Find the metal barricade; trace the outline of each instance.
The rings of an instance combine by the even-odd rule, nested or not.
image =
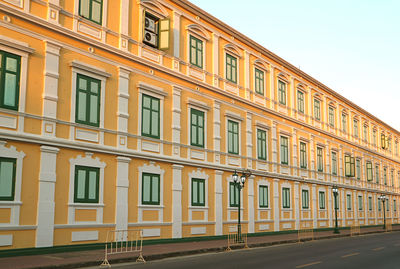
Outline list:
[[[387,221],[385,226],[385,230],[386,232],[390,232],[393,231],[392,224],[392,222],[391,221]]]
[[[245,233],[238,234],[237,232],[233,232],[229,231],[227,235],[228,242],[227,243],[227,247],[226,251],[230,251],[232,250],[231,247],[234,246],[242,245],[245,247],[243,248],[248,248],[247,241],[247,234]]]
[[[356,221],[355,223],[351,225],[350,230],[350,236],[359,235],[360,235],[360,226]]]
[[[114,230],[112,231],[108,231],[105,246],[105,255],[103,263],[99,266],[106,266],[111,267],[108,258],[109,255],[127,253],[140,253],[136,261],[146,262],[142,254],[143,247],[142,242],[143,244],[143,235],[142,230]]]
[[[300,228],[298,231],[298,242],[303,242],[307,240],[314,240],[314,229],[312,228]]]

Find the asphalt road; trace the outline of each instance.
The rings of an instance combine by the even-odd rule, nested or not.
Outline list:
[[[117,269],[126,269],[130,268],[135,269],[150,269],[154,268],[171,269],[187,268],[194,269],[208,269],[212,268],[225,269],[244,268],[248,269],[259,268],[272,268],[283,269],[287,268],[324,269],[328,269],[333,268],[337,269],[354,268],[359,269],[377,268],[382,269],[387,268],[396,269],[400,268],[400,232],[389,233],[324,240],[320,240],[309,242],[243,250],[237,250],[229,252],[198,255],[166,259],[155,261],[150,261],[144,264],[140,263],[113,265],[112,268]]]

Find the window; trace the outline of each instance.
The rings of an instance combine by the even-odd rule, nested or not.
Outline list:
[[[347,131],[347,116],[346,114],[342,114],[342,131],[346,133]]]
[[[100,119],[100,80],[94,79],[77,73],[76,108],[76,122],[94,126],[98,127]]]
[[[281,164],[283,164],[287,165],[288,163],[288,138],[284,136],[281,136],[280,139],[280,144],[281,148],[280,152]]]
[[[317,147],[317,166],[318,172],[323,172],[323,149],[319,147]]]
[[[395,198],[393,201],[393,210],[396,211],[397,211],[397,204]]]
[[[203,41],[191,35],[190,36],[190,62],[191,64],[200,68],[203,68]]]
[[[239,205],[239,190],[238,185],[232,182],[229,183],[230,194],[229,192],[230,202],[230,207],[238,207]]]
[[[309,194],[308,190],[302,190],[302,208],[304,209],[308,209],[309,207]]]
[[[235,154],[239,154],[239,126],[238,122],[233,122],[235,121],[228,120],[228,153]]]
[[[142,204],[157,205],[161,204],[160,203],[160,175],[158,174],[143,173],[142,176]]]
[[[335,125],[335,119],[334,108],[330,107],[329,107],[328,111],[329,115],[329,125],[332,127],[336,126]]]
[[[360,180],[361,176],[361,166],[360,159],[356,159],[356,169],[357,179]]]
[[[384,185],[387,185],[387,169],[385,166],[383,172]]]
[[[237,83],[237,58],[229,54],[226,54],[226,79],[231,82],[236,83]]]
[[[390,200],[386,199],[386,210],[389,211],[390,205],[389,204]]]
[[[286,105],[286,83],[282,82],[284,81],[278,80],[278,93],[279,103],[283,105]]]
[[[339,209],[340,200],[339,202],[340,198],[340,194],[338,192],[335,200],[335,194],[334,197],[335,209]]]
[[[204,112],[191,108],[191,145],[194,146],[200,147],[204,147]]]
[[[381,211],[381,202],[382,201],[378,200],[378,211]]]
[[[372,197],[368,197],[368,210],[371,211],[372,211]]]
[[[77,203],[99,203],[99,175],[100,169],[96,167],[79,166],[75,166],[75,179],[74,202]]]
[[[363,200],[362,196],[358,196],[358,203],[359,211],[362,211],[363,209]]]
[[[192,189],[191,187],[192,194],[192,198],[191,205],[194,206],[205,206],[205,180],[203,179],[196,178],[192,178]]]
[[[376,165],[375,168],[375,173],[376,183],[379,184],[379,165]]]
[[[282,188],[282,202],[283,208],[290,208],[290,189],[288,188]]]
[[[79,13],[79,15],[93,22],[101,25],[102,23],[102,0],[80,0]]]
[[[258,129],[257,130],[257,151],[258,159],[265,160],[267,159],[266,152],[266,131]]]
[[[377,135],[376,130],[373,130],[373,145],[376,146],[377,144]]]
[[[321,209],[325,209],[325,192],[319,192],[319,208]]]
[[[156,138],[160,138],[160,100],[157,98],[148,95],[142,94],[142,135],[144,136]]]
[[[264,72],[256,68],[255,69],[255,92],[259,94],[264,95]]]
[[[297,98],[298,112],[305,114],[304,113],[304,105],[305,107],[304,100],[304,94],[303,92],[298,90],[297,93]]]
[[[16,172],[16,159],[12,158],[0,158],[0,201],[13,201],[14,199],[15,190]]]
[[[394,172],[395,171],[391,170],[391,185],[394,186]]]
[[[3,108],[15,110],[18,110],[19,98],[20,79],[20,75],[21,57],[4,51],[0,51],[0,107]]]
[[[314,99],[314,115],[315,119],[319,121],[320,119],[321,121],[321,114],[320,105],[320,101],[318,99]]]
[[[306,143],[302,142],[300,142],[300,168],[305,168],[303,169],[307,168],[307,147]]]
[[[331,152],[332,164],[332,173],[333,175],[337,175],[337,156],[336,152]]]
[[[398,155],[398,141],[395,141],[395,155]]]
[[[345,176],[348,177],[354,177],[355,175],[355,162],[354,157],[348,156],[350,155],[345,155]]]
[[[169,19],[160,19],[154,16],[147,12],[145,12],[144,19],[144,24],[143,43],[144,43],[152,47],[157,48],[161,50],[165,50],[169,49],[169,38],[170,24]]]
[[[352,210],[351,199],[351,194],[347,194],[347,210]]]
[[[355,119],[354,118],[353,125],[353,133],[354,137],[358,138],[358,121]]]
[[[366,141],[368,141],[368,129],[367,125],[364,125],[363,128],[363,139]]]
[[[366,162],[367,177],[367,181],[371,181],[373,180],[373,176],[372,163],[369,161]]]
[[[259,207],[262,208],[267,208],[268,206],[268,186],[260,185],[259,188]]]

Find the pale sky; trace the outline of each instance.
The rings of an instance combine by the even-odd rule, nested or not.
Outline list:
[[[400,1],[396,0],[244,0],[188,0],[292,64],[377,117],[400,132]]]

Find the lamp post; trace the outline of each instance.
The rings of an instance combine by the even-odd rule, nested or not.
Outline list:
[[[251,172],[248,170],[243,170],[242,175],[241,174],[240,178],[235,169],[233,176],[232,174],[232,176],[235,187],[239,188],[238,189],[238,218],[237,237],[239,242],[243,241],[242,240],[241,231],[241,214],[240,210],[241,206],[241,197],[240,192],[241,194],[241,189],[244,188],[245,182],[247,178],[251,175]]]
[[[386,196],[383,194],[378,197],[378,198],[381,202],[382,200],[383,206],[384,220],[383,229],[386,229],[386,220],[385,215],[386,207],[385,209]]]
[[[337,200],[338,190],[337,186],[333,186],[332,191],[333,191],[334,199],[335,215],[335,225],[334,232],[335,234],[339,234],[340,233],[338,227],[337,210],[338,209],[337,204]]]

